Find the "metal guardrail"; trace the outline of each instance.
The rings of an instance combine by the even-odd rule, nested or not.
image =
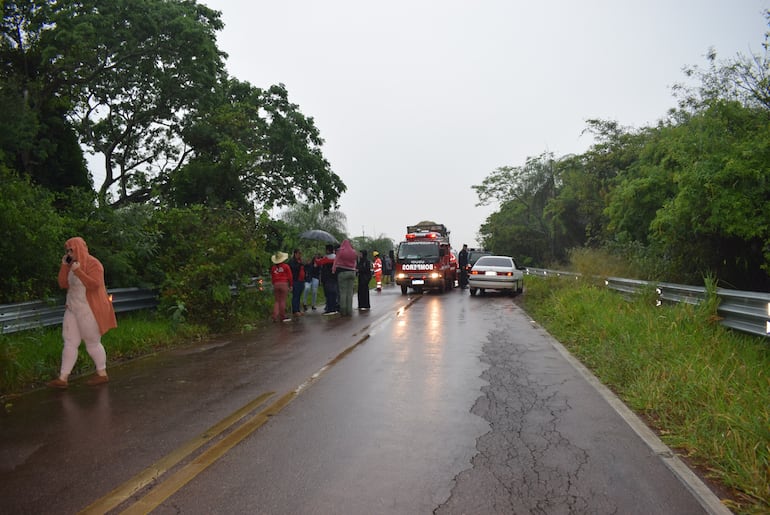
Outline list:
[[[737,330],[759,336],[770,337],[770,293],[734,290],[717,288],[715,292],[719,300],[717,311],[722,325]],[[657,302],[659,306],[665,302],[674,303],[686,303],[697,305],[705,300],[707,293],[704,287],[691,286],[668,283],[661,283],[632,279],[609,277],[604,280],[608,288],[621,293],[628,298],[638,294],[645,289],[654,287],[657,295]],[[581,277],[577,273],[528,268],[527,274],[548,277]]]
[[[64,298],[48,301],[33,301],[21,303],[0,305],[0,334],[6,334],[41,327],[61,324],[64,312]],[[158,295],[155,290],[135,288],[118,288],[107,290],[112,298],[113,306],[116,313],[147,309],[155,309],[158,304]]]
[[[722,318],[721,324],[733,329],[761,336],[770,337],[770,293],[733,290],[717,288],[716,293],[719,299],[718,314]],[[63,299],[56,301],[33,301],[24,303],[0,305],[0,334],[11,333],[44,326],[56,325],[61,323],[64,311]],[[706,288],[666,283],[656,283],[640,280],[611,277],[607,277],[605,283],[610,289],[623,293],[627,298],[639,293],[646,288],[655,287],[659,304],[670,302],[698,304],[706,298]],[[117,313],[146,309],[155,309],[159,303],[156,290],[133,288],[117,288],[107,290],[112,296],[114,309]],[[577,279],[581,277],[580,273],[534,268],[528,267],[525,274],[544,277],[564,277]],[[258,278],[253,278],[250,286],[262,290],[269,290],[271,285]]]
[[[527,267],[525,273],[528,275],[533,275],[545,277],[570,277],[579,278],[581,274],[573,272],[544,269]]]

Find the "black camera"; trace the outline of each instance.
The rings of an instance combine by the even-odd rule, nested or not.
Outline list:
[[[71,264],[73,260],[72,256],[68,256],[70,255],[66,256],[66,262],[69,264]]]

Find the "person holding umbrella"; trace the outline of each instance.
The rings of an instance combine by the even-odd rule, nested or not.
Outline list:
[[[298,236],[301,238],[320,241],[327,243],[330,243],[336,245],[339,243],[336,237],[330,233],[326,231],[318,229],[311,230],[305,231]]]
[[[338,313],[339,306],[338,303],[338,285],[336,275],[333,273],[332,268],[336,256],[333,244],[326,244],[326,256],[315,259],[315,264],[320,267],[320,281],[323,288],[326,301],[323,315],[333,315]]]

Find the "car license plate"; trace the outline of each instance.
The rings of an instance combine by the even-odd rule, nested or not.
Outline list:
[[[412,281],[413,286],[414,285],[422,285],[424,284],[424,280],[418,279],[416,279]]]
[[[497,275],[497,272],[493,271],[487,271],[486,270],[485,275],[489,275],[493,276]]]

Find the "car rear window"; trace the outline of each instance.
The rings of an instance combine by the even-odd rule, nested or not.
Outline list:
[[[480,257],[491,254],[490,252],[484,251],[471,250],[468,254],[468,258],[470,263],[473,263],[479,259]]]
[[[476,265],[483,266],[490,266],[505,267],[512,268],[513,264],[512,259],[507,257],[489,256],[481,256],[476,263]]]

